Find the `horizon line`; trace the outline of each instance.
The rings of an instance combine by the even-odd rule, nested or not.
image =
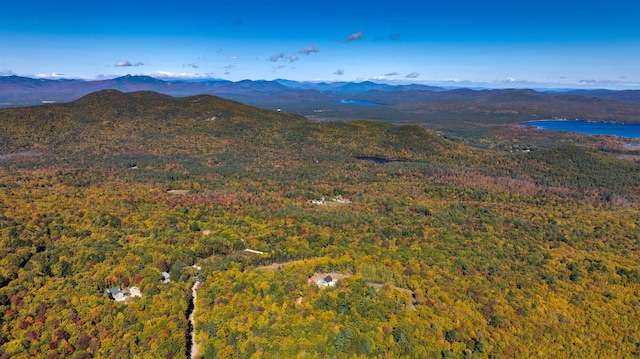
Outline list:
[[[542,82],[523,80],[518,80],[510,78],[503,80],[495,80],[491,82],[453,79],[445,80],[426,80],[418,81],[411,79],[383,78],[379,77],[369,78],[359,78],[351,80],[327,79],[295,80],[279,77],[271,79],[264,78],[258,79],[247,78],[235,81],[205,74],[151,74],[101,75],[92,78],[53,73],[49,75],[42,74],[32,75],[21,75],[10,72],[6,74],[0,74],[0,78],[5,77],[16,77],[37,80],[62,81],[78,81],[93,82],[106,81],[129,77],[145,77],[166,82],[190,82],[223,81],[234,83],[246,81],[261,82],[273,82],[284,81],[298,83],[311,83],[315,84],[324,83],[349,83],[358,84],[369,82],[380,85],[397,86],[415,86],[435,87],[446,89],[486,89],[497,90],[501,89],[562,90],[584,90],[635,91],[640,90],[640,84],[611,81],[592,81],[581,83],[564,83]]]

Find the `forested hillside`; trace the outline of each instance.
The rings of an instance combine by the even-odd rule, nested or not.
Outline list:
[[[433,134],[419,126],[397,126],[369,121],[318,123],[293,114],[259,109],[209,96],[174,98],[149,92],[100,91],[68,104],[0,110],[0,358],[147,358],[184,358],[189,352],[191,286],[198,280],[195,327],[199,358],[449,358],[601,357],[630,358],[640,356],[640,164],[617,159],[578,142],[516,153],[468,146]],[[142,295],[119,303],[107,297],[105,289],[138,287]],[[311,276],[335,276],[336,286],[318,286]]]

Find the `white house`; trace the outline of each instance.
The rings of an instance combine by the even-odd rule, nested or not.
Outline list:
[[[162,283],[166,283],[170,282],[170,274],[168,272],[164,271],[162,272],[161,273],[161,281]]]
[[[334,282],[332,277],[330,276],[326,276],[325,278],[318,280],[316,284],[319,286],[335,286],[335,282]]]
[[[124,297],[124,294],[119,286],[114,286],[116,287],[109,288],[105,290],[105,294],[114,300],[119,301]]]
[[[321,205],[325,205],[326,207],[327,203],[325,202],[325,198],[323,195],[322,198],[319,200],[312,200],[311,202],[312,204]]]
[[[123,290],[118,286],[104,290],[106,294],[112,299],[117,302],[123,302],[128,300],[134,297],[142,297],[142,293],[138,287],[130,287]]]

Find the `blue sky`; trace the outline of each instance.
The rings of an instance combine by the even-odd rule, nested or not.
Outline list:
[[[282,78],[311,81],[359,81],[368,80],[466,86],[521,87],[640,88],[640,0],[585,1],[563,0],[514,1],[418,1],[315,1],[310,4],[302,1],[186,0],[182,1],[114,0],[99,2],[72,0],[0,0],[0,75],[97,79],[133,74],[148,75],[163,78],[220,78],[229,80]]]

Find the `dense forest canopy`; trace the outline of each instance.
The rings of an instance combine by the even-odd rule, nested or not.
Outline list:
[[[185,357],[189,350],[191,287],[198,280],[194,335],[202,358],[257,358],[576,357],[637,357],[640,353],[640,167],[637,162],[619,159],[593,143],[611,143],[572,135],[556,142],[538,141],[531,152],[505,150],[502,134],[477,147],[443,137],[418,125],[397,126],[373,121],[313,122],[294,114],[256,108],[210,96],[176,98],[149,92],[125,94],[111,90],[94,93],[72,103],[0,110],[0,358]],[[104,292],[117,286],[121,289],[137,287],[143,295],[118,303]],[[310,278],[324,274],[337,277],[335,286],[319,286]]]

